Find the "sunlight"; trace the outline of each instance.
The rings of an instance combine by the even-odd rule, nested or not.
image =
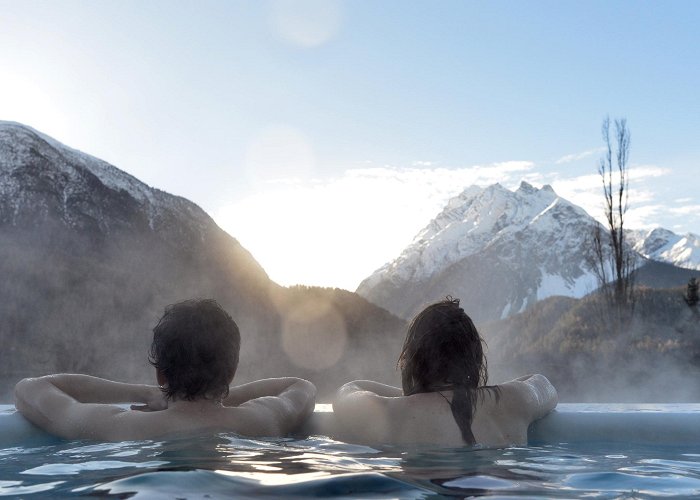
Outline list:
[[[505,162],[496,164],[456,169],[434,168],[417,168],[401,169],[386,167],[351,169],[338,178],[312,181],[291,180],[284,182],[261,184],[258,192],[218,210],[214,217],[218,224],[251,252],[273,280],[284,286],[298,284],[339,287],[354,291],[361,281],[387,262],[396,257],[425,225],[443,209],[446,201],[470,184],[490,184],[494,182],[517,182],[533,165],[528,162]]]
[[[246,176],[251,182],[256,183],[274,180],[281,178],[305,178],[313,172],[315,165],[315,156],[313,148],[310,142],[301,131],[286,125],[274,125],[262,130],[253,140],[246,151],[245,168]]]
[[[239,472],[219,469],[214,472],[227,476],[239,477],[256,481],[263,485],[286,485],[304,482],[319,479],[330,476],[330,473],[324,471],[292,474],[278,473],[278,474],[267,472],[262,473],[250,472]]]
[[[52,136],[60,136],[64,134],[65,126],[51,96],[30,78],[24,77],[5,68],[0,68],[1,77],[0,82],[0,120],[14,121],[30,125],[34,128]]]

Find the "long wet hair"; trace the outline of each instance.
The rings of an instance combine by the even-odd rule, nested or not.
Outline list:
[[[448,401],[454,418],[460,429],[464,441],[468,444],[476,443],[470,429],[478,396],[477,388],[486,386],[488,378],[487,363],[482,346],[484,342],[470,318],[459,305],[459,299],[448,298],[428,306],[415,317],[409,326],[407,334],[397,365],[401,370],[404,395],[447,390],[453,390],[452,402]],[[498,391],[495,387],[489,389],[494,390],[498,397]]]

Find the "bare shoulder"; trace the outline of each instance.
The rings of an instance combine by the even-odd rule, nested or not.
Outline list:
[[[379,443],[396,442],[407,415],[407,397],[399,396],[401,390],[386,390],[382,388],[368,385],[367,381],[356,381],[344,385],[339,389],[333,402],[334,417],[339,425],[340,438],[347,441],[365,443]],[[377,394],[378,389],[389,395]]]

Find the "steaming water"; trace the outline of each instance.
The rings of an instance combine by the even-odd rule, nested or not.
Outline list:
[[[135,441],[117,443],[63,442],[37,447],[24,446],[0,449],[0,496],[16,496],[27,498],[79,496],[84,498],[112,496],[123,498],[219,498],[242,497],[297,498],[320,497],[357,498],[425,498],[433,496],[468,496],[576,498],[588,497],[607,498],[700,497],[700,448],[695,443],[680,447],[596,444],[578,445],[536,446],[491,450],[467,449],[377,449],[343,443],[323,437],[272,439],[248,439],[223,434],[199,440]]]

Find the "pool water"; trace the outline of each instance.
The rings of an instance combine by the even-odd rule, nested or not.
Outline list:
[[[344,443],[323,437],[299,439],[245,439],[231,435],[218,435],[199,440],[137,441],[114,443],[65,442],[33,447],[15,447],[0,449],[0,496],[31,498],[81,497],[150,498],[297,498],[320,497],[355,498],[390,498],[471,497],[475,496],[548,498],[636,498],[700,496],[700,449],[696,446],[621,445],[591,444],[533,446],[493,450],[481,449],[378,449]]]

